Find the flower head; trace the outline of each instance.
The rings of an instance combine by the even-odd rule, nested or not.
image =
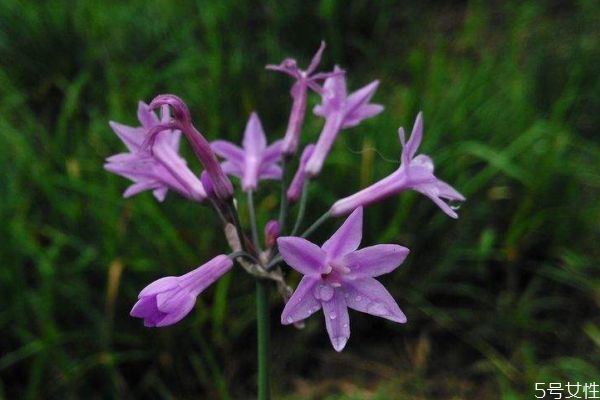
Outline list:
[[[293,103],[286,132],[283,140],[282,151],[284,155],[293,155],[297,150],[300,135],[306,112],[307,95],[308,87],[320,94],[322,90],[317,82],[334,75],[336,73],[314,73],[321,60],[322,55],[325,48],[325,42],[321,42],[320,47],[313,57],[307,69],[303,71],[299,68],[295,59],[287,58],[278,65],[267,65],[266,68],[272,70],[284,73],[290,76],[296,80],[290,92],[293,99]]]
[[[227,174],[241,178],[242,182],[242,187],[244,191],[252,191],[256,189],[259,180],[268,179],[281,179],[282,172],[281,167],[277,164],[281,157],[281,140],[275,142],[268,146],[262,125],[256,113],[252,113],[246,126],[243,139],[242,148],[228,141],[220,140],[212,142],[211,146],[214,152],[226,160],[220,165]]]
[[[168,109],[164,107],[161,121],[153,111],[144,102],[139,102],[138,109],[138,116],[141,126],[137,127],[132,127],[111,121],[110,126],[126,146],[129,152],[117,154],[107,158],[104,168],[109,171],[127,178],[135,182],[124,193],[124,197],[129,197],[147,190],[152,190],[157,200],[163,201],[169,188],[192,200],[201,201],[207,196],[199,178],[188,168],[184,159],[179,156],[178,151],[180,139],[180,130],[158,130],[154,146],[151,152],[144,144],[152,131],[170,119]]]
[[[226,255],[219,255],[203,265],[184,275],[176,277],[172,276],[162,278],[152,283],[143,289],[138,296],[138,300],[130,312],[131,316],[144,319],[144,325],[148,327],[161,327],[177,323],[191,311],[196,301],[196,297],[209,286],[232,268],[233,263]]]
[[[330,211],[332,215],[343,215],[361,206],[365,206],[410,189],[415,190],[427,196],[449,216],[453,218],[458,218],[457,214],[445,200],[454,201],[464,201],[465,197],[452,187],[439,179],[434,174],[434,165],[432,160],[429,156],[421,154],[415,156],[423,136],[423,122],[422,113],[418,113],[409,141],[406,141],[403,127],[399,129],[399,135],[403,148],[400,168],[385,178],[360,191],[355,194],[339,200],[333,204]]]
[[[154,109],[163,106],[169,106],[173,111],[174,120],[163,124],[153,129],[150,134],[147,144],[153,147],[157,133],[165,127],[179,129],[187,138],[194,152],[204,167],[211,179],[214,188],[215,194],[219,199],[226,200],[230,199],[233,193],[233,186],[221,168],[207,140],[193,125],[188,107],[182,99],[172,94],[157,95],[150,104],[150,109]]]
[[[275,245],[276,241],[280,235],[280,223],[276,220],[270,220],[265,224],[264,233],[265,239],[265,243],[267,247],[272,247]]]
[[[330,151],[337,136],[341,129],[357,126],[362,121],[372,117],[383,111],[383,106],[369,103],[378,86],[380,81],[374,81],[349,95],[347,94],[346,81],[343,71],[337,65],[334,70],[337,75],[330,77],[325,81],[322,96],[322,103],[314,108],[314,113],[326,120],[313,153],[306,166],[306,172],[311,176],[316,176],[321,170],[326,157]]]
[[[403,262],[409,252],[408,248],[392,244],[375,245],[358,250],[362,237],[362,208],[358,208],[352,213],[338,230],[320,247],[300,237],[283,237],[278,239],[278,247],[284,260],[293,268],[304,275],[300,283],[284,308],[281,318],[282,324],[290,324],[303,320],[322,308],[329,337],[335,350],[340,351],[344,348],[350,335],[348,308],[385,318],[398,323],[406,323],[406,318],[388,291],[374,278],[392,271]]]

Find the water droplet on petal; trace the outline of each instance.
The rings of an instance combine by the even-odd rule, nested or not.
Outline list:
[[[355,297],[355,301],[358,302],[362,301],[362,297],[359,295]]]
[[[343,328],[348,328],[349,325],[346,323],[344,323],[343,326]]]
[[[453,210],[459,210],[462,204],[462,202],[454,200],[453,200],[448,203],[450,208]]]
[[[290,316],[287,317],[287,322],[290,323],[292,323],[293,322],[293,318]]]
[[[370,303],[367,307],[367,312],[371,314],[380,316],[388,314],[387,313],[387,308],[383,305],[379,303]]]
[[[341,351],[345,346],[348,340],[348,338],[343,336],[341,336],[337,337],[331,338],[331,341],[335,350],[337,351]]]
[[[335,320],[337,317],[337,316],[335,312],[331,312],[329,313],[329,317],[331,320]]]
[[[315,290],[314,294],[316,298],[321,300],[324,301],[328,301],[333,297],[334,293],[334,289],[330,285],[320,284],[315,289]]]

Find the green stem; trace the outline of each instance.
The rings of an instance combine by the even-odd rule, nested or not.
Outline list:
[[[268,289],[267,282],[258,278],[256,281],[256,297],[257,319],[257,346],[258,358],[258,400],[270,400],[269,368],[269,318],[268,295]]]
[[[260,244],[258,234],[256,219],[255,207],[254,206],[253,191],[249,190],[247,193],[247,198],[249,217],[250,221],[252,238],[257,254],[260,254],[261,250],[260,249]]]
[[[279,218],[280,234],[283,235],[285,231],[285,225],[287,214],[288,203],[287,196],[287,184],[286,177],[287,173],[288,157],[284,156],[282,160],[281,169],[282,167],[281,189]]]
[[[309,236],[312,233],[330,217],[329,211],[327,211],[318,219],[306,230],[302,233],[301,237],[305,238]]]
[[[301,197],[299,205],[299,208],[294,227],[292,231],[291,236],[295,236],[299,230],[301,226],[305,213],[308,195],[308,187],[310,180],[306,179],[303,185]]]

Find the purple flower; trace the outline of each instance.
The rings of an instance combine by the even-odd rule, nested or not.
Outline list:
[[[276,241],[280,235],[280,223],[276,220],[271,220],[266,223],[264,231],[265,239],[265,243],[267,247],[272,247],[275,245]]]
[[[415,156],[422,139],[423,131],[423,122],[422,113],[418,113],[410,138],[406,143],[403,127],[399,129],[400,140],[403,146],[400,168],[383,179],[360,191],[348,197],[341,199],[334,203],[330,210],[331,215],[337,216],[345,214],[361,206],[365,206],[410,189],[418,191],[428,197],[448,215],[453,218],[458,218],[457,214],[445,200],[454,201],[464,201],[465,197],[448,184],[438,179],[434,174],[434,164],[430,157],[422,154]]]
[[[162,278],[145,287],[140,293],[137,301],[130,312],[131,316],[144,319],[144,326],[149,327],[161,327],[177,323],[191,311],[196,301],[196,297],[204,290],[232,268],[233,263],[226,255],[219,255],[203,265],[184,275],[178,277],[172,276]]]
[[[322,308],[325,318],[326,327],[332,344],[336,351],[341,351],[347,343],[350,333],[348,308],[385,318],[398,323],[406,322],[405,316],[387,290],[374,278],[392,271],[403,262],[409,252],[408,248],[392,244],[376,245],[357,250],[362,238],[362,208],[358,208],[351,214],[340,228],[320,247],[300,237],[283,237],[278,239],[278,246],[284,261],[304,276],[283,310],[281,318],[282,324],[290,324],[303,320]]]
[[[230,199],[233,193],[233,186],[221,168],[207,140],[195,127],[192,123],[189,109],[182,99],[172,94],[157,95],[150,104],[150,109],[154,109],[166,105],[171,107],[173,112],[174,120],[168,123],[163,123],[159,126],[154,128],[151,132],[148,144],[153,146],[157,133],[164,127],[179,129],[187,138],[194,152],[203,165],[213,184],[215,194],[219,199],[226,200]]]
[[[212,141],[211,146],[214,152],[226,160],[220,165],[227,174],[241,178],[242,182],[242,187],[244,191],[252,191],[256,189],[259,180],[268,179],[281,179],[282,173],[281,167],[277,163],[281,158],[281,140],[275,142],[267,147],[266,137],[260,121],[256,113],[252,113],[249,119],[245,129],[243,141],[243,149],[230,142],[222,140]]]
[[[325,81],[322,97],[322,103],[314,108],[314,114],[325,118],[325,123],[316,145],[314,152],[307,164],[306,171],[311,176],[318,175],[329,152],[340,130],[358,125],[362,120],[373,117],[383,111],[383,106],[369,103],[379,84],[379,81],[374,81],[348,96],[345,77],[342,70],[336,66],[333,72],[338,74],[329,78]]]
[[[315,146],[314,144],[310,144],[305,147],[301,156],[299,165],[297,170],[288,188],[287,193],[287,197],[289,202],[294,202],[298,200],[302,194],[304,183],[307,177],[305,169],[306,165],[314,150]]]
[[[321,94],[322,89],[317,83],[318,80],[326,79],[334,74],[332,73],[317,73],[313,74],[320,62],[325,46],[325,42],[321,42],[320,47],[313,57],[312,61],[306,70],[301,70],[297,65],[296,60],[288,58],[278,65],[267,65],[266,68],[272,70],[282,72],[296,79],[296,80],[290,92],[293,99],[292,109],[290,115],[286,132],[283,140],[282,153],[289,156],[295,154],[297,149],[306,111],[307,96],[308,88],[310,88],[316,92]]]
[[[123,142],[129,151],[128,153],[121,153],[107,158],[104,168],[109,171],[129,179],[135,182],[124,193],[124,197],[129,197],[147,190],[151,190],[158,201],[163,201],[169,189],[174,190],[191,200],[202,201],[206,196],[202,183],[187,166],[185,160],[179,156],[178,151],[180,139],[180,130],[170,131],[164,130],[158,131],[152,151],[148,150],[144,145],[152,130],[161,125],[157,116],[144,102],[139,102],[138,109],[138,116],[141,126],[137,127],[132,127],[111,121],[110,126]],[[168,109],[164,108],[162,116],[162,123],[170,119]]]

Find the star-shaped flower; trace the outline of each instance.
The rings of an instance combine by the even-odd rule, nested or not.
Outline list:
[[[400,245],[388,244],[375,245],[358,250],[362,237],[363,208],[357,208],[337,231],[320,247],[300,237],[282,237],[277,240],[279,250],[285,262],[304,276],[282,312],[281,319],[282,324],[291,324],[305,319],[322,308],[328,333],[332,344],[336,351],[340,351],[345,347],[350,335],[348,308],[385,318],[398,323],[406,323],[406,318],[388,291],[374,278],[392,271],[403,262],[410,250]]]
[[[149,108],[147,104],[139,101],[138,110],[138,116],[141,126],[137,127],[132,127],[111,121],[110,126],[123,142],[129,151],[128,153],[121,153],[107,158],[104,168],[109,171],[129,179],[135,182],[124,193],[124,197],[129,197],[150,189],[158,201],[163,201],[169,189],[177,191],[186,198],[197,201],[201,201],[207,196],[200,180],[188,167],[185,160],[178,153],[180,138],[180,131],[165,130],[159,133],[152,149],[148,148],[145,143],[151,130],[160,124],[170,120],[168,108],[163,108],[162,121]]]
[[[326,119],[322,130],[313,153],[306,166],[306,172],[311,176],[318,175],[329,152],[340,130],[356,126],[362,121],[378,114],[384,110],[382,105],[369,103],[379,84],[379,80],[374,81],[349,95],[347,93],[345,74],[337,65],[334,70],[335,75],[327,79],[324,84],[322,96],[322,103],[314,108],[314,113]]]
[[[427,196],[449,216],[453,218],[458,218],[457,214],[445,200],[452,201],[464,201],[465,197],[451,186],[434,175],[434,165],[432,160],[429,156],[422,154],[415,156],[422,140],[423,132],[423,120],[422,113],[419,113],[414,124],[410,139],[406,142],[404,129],[400,128],[398,132],[403,147],[400,167],[394,172],[385,178],[350,196],[336,201],[330,209],[330,213],[335,216],[343,215],[361,206],[365,206],[376,202],[409,189],[415,190]]]
[[[291,155],[295,153],[299,143],[299,139],[306,112],[307,94],[309,88],[318,93],[322,93],[322,89],[317,82],[332,76],[337,73],[314,73],[321,60],[322,55],[325,48],[325,42],[321,42],[320,47],[313,57],[309,65],[306,70],[301,70],[298,66],[296,60],[291,58],[287,58],[278,65],[267,65],[266,68],[272,70],[284,73],[290,76],[296,80],[290,92],[293,99],[293,103],[285,136],[283,140],[282,151],[284,155]]]
[[[245,191],[254,191],[258,184],[259,180],[268,179],[278,180],[282,178],[282,168],[277,164],[281,158],[281,149],[282,141],[279,140],[268,146],[263,128],[259,119],[256,113],[252,113],[246,126],[243,139],[242,148],[230,142],[222,140],[212,141],[211,147],[215,153],[226,160],[220,165],[227,174],[241,178],[242,182],[242,189]]]

